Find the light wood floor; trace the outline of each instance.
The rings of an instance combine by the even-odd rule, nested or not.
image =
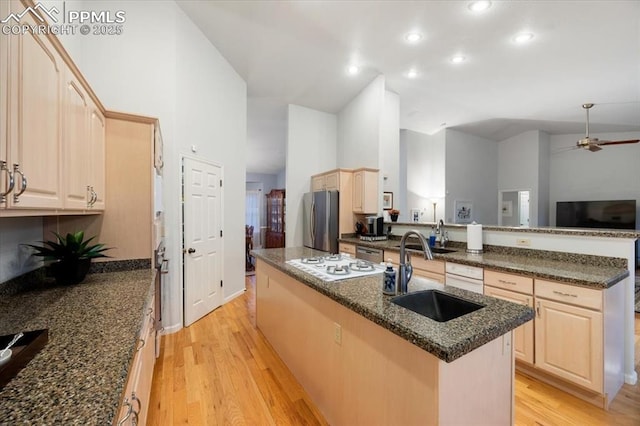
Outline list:
[[[190,327],[162,338],[161,354],[156,363],[147,424],[164,426],[185,424],[200,425],[288,425],[327,424],[304,391],[255,326],[255,277],[247,277],[245,294],[213,312]],[[607,412],[544,384],[516,373],[515,406],[515,425],[640,425],[640,385],[625,385]],[[640,360],[640,313],[636,318],[636,360]]]

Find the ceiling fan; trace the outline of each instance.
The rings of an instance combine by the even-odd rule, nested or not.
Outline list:
[[[576,144],[576,148],[583,148],[592,152],[596,152],[602,150],[602,146],[611,145],[616,145],[636,143],[640,142],[640,139],[629,140],[613,141],[602,141],[597,138],[591,137],[589,135],[589,110],[595,105],[592,103],[586,103],[581,106],[586,110],[586,134],[585,138],[578,140]]]

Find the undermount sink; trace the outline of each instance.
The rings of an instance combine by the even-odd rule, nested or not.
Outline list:
[[[446,322],[459,317],[483,308],[485,306],[436,290],[427,290],[398,296],[391,299],[392,303],[439,322]]]
[[[451,253],[456,251],[457,250],[443,248],[439,247],[431,247],[431,252],[433,253],[440,254]],[[423,251],[423,249],[421,245],[417,244],[405,244],[405,249],[412,250],[416,250]],[[400,244],[395,247],[400,247]]]

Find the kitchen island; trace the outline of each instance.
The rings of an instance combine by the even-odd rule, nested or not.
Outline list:
[[[444,292],[484,305],[482,309],[446,322],[437,322],[391,303],[390,297],[382,294],[382,275],[325,282],[286,263],[287,260],[324,254],[307,248],[253,250],[257,260],[257,325],[320,409],[331,424],[465,424],[481,422],[487,424],[511,424],[513,412],[513,357],[510,331],[533,318],[533,310],[527,307],[445,286]]]

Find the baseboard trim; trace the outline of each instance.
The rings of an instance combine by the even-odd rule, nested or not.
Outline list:
[[[636,385],[636,384],[638,380],[638,375],[636,371],[634,371],[630,374],[625,374],[625,378],[624,380],[626,384],[632,385]]]
[[[608,410],[608,406],[612,399],[609,398],[608,395],[603,395],[599,393],[573,384],[542,371],[533,366],[520,362],[516,362],[516,370],[520,373],[541,381],[596,406]]]
[[[231,301],[236,298],[241,296],[245,293],[246,289],[244,287],[243,289],[235,293],[234,293],[227,297],[225,297],[224,302],[225,304]]]
[[[161,335],[166,335],[175,333],[182,329],[182,324],[175,324],[175,325],[164,327],[160,330]]]

